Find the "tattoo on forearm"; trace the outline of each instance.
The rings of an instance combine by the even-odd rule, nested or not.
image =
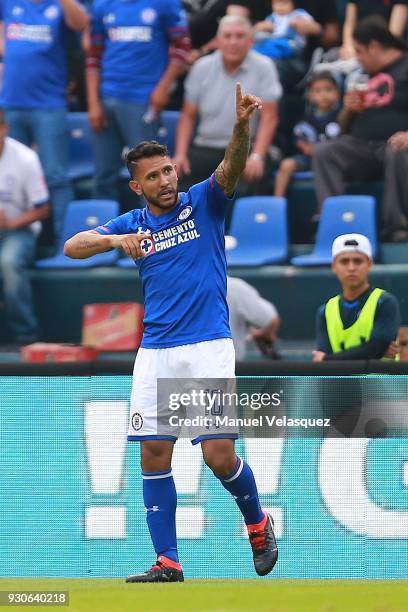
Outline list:
[[[216,178],[219,185],[226,194],[232,194],[235,188],[237,182],[245,167],[249,151],[250,141],[250,130],[248,120],[235,125],[232,136],[225,153],[224,159],[218,167],[216,171]]]
[[[86,239],[82,239],[78,241],[77,246],[78,249],[85,250],[93,246],[95,246],[88,240]]]

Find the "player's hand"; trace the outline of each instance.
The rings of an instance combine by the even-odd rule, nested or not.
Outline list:
[[[246,167],[245,167],[243,175],[246,181],[252,182],[263,177],[265,168],[265,161],[260,158],[253,158],[249,157],[246,163]]]
[[[346,111],[350,113],[360,113],[365,110],[364,104],[362,98],[358,92],[354,91],[350,91],[345,94],[343,101],[343,105]]]
[[[252,115],[257,109],[262,110],[262,103],[259,97],[248,94],[244,96],[242,94],[240,82],[236,84],[236,108],[237,122],[248,121]]]
[[[140,233],[136,234],[111,235],[111,248],[119,248],[127,255],[134,260],[141,258],[143,256],[140,244],[140,242],[146,238],[151,238],[147,234]]]
[[[191,173],[191,167],[190,162],[187,156],[183,155],[177,155],[173,158],[172,162],[176,167],[177,174],[179,178],[181,178],[185,175],[190,175]]]
[[[388,142],[392,147],[395,151],[404,151],[408,150],[408,131],[401,131],[392,135],[388,141]]]
[[[91,104],[89,104],[88,113],[88,118],[91,128],[96,131],[101,131],[107,126],[107,122],[102,104],[98,101]]]
[[[384,353],[384,357],[395,360],[396,356],[400,353],[400,348],[397,342],[393,341],[389,345],[385,354]]]
[[[324,361],[326,355],[327,354],[321,351],[313,351],[312,356],[312,361],[315,363]]]

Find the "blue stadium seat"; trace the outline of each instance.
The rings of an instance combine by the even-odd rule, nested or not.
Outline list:
[[[74,112],[68,114],[68,120],[70,136],[69,139],[69,179],[75,180],[92,177],[95,170],[94,156],[92,144],[92,134],[88,119],[88,114],[84,112]]]
[[[180,116],[180,112],[172,110],[166,110],[161,113],[161,123],[163,127],[159,128],[158,137],[159,141],[167,146],[169,150],[170,156],[174,156],[175,152],[176,140],[176,130],[177,126]]]
[[[288,250],[287,199],[269,196],[258,196],[241,198],[236,201],[231,222],[230,233],[236,241],[236,247],[227,251],[227,262],[229,266],[255,266],[279,263],[287,260]]]
[[[98,266],[108,266],[115,265],[118,257],[118,252],[116,249],[108,252],[99,254],[87,259],[72,259],[65,256],[63,252],[65,241],[78,232],[92,229],[119,215],[119,204],[111,200],[98,200],[83,200],[73,201],[68,205],[63,228],[63,233],[57,250],[57,254],[53,257],[37,261],[36,268],[86,268]]]
[[[376,200],[371,196],[345,195],[347,196],[336,196],[327,198],[323,204],[314,251],[309,255],[300,256],[292,258],[291,263],[297,266],[314,266],[331,264],[331,249],[333,241],[337,236],[348,233],[358,233],[366,235],[372,244],[374,258],[377,252],[376,209]]]

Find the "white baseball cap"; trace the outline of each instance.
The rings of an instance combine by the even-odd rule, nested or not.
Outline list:
[[[332,247],[332,262],[340,254],[344,252],[359,252],[365,254],[368,258],[372,259],[372,247],[368,238],[361,234],[353,233],[339,236],[334,240]]]

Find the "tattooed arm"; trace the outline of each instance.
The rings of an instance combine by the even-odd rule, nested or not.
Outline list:
[[[242,96],[241,87],[237,82],[236,91],[236,121],[231,139],[227,147],[224,158],[216,170],[215,175],[217,181],[221,188],[227,196],[232,195],[240,176],[245,168],[250,144],[250,133],[249,120],[256,109],[261,109],[262,107],[260,99],[251,95]]]
[[[141,258],[142,254],[140,243],[146,236],[145,234],[124,234],[118,235],[114,234],[108,235],[102,235],[94,230],[80,232],[67,241],[64,246],[64,254],[69,257],[75,259],[85,259],[97,254],[106,252],[116,248],[122,249],[127,255],[133,259]]]

